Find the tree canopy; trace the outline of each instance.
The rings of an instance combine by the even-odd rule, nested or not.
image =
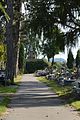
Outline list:
[[[64,43],[64,34],[57,28],[59,27],[54,27],[52,35],[52,38],[48,39],[46,39],[46,42],[45,40],[42,46],[42,52],[44,56],[45,54],[48,58],[49,61],[49,58],[53,58],[54,59],[54,55],[59,53],[59,52],[64,50],[64,47],[61,47],[65,45],[63,45]],[[61,44],[61,42],[62,42],[62,43]],[[55,60],[53,60],[53,61],[54,61]]]
[[[22,39],[24,34],[25,37],[26,35],[26,44],[29,45],[27,46],[32,45],[35,52],[41,50],[38,48],[42,48],[42,50],[43,54],[49,56],[47,57],[51,57],[53,56],[60,51],[64,50],[64,47],[66,44],[70,46],[75,44],[78,39],[80,35],[80,0],[56,0],[6,0],[6,2],[3,0],[1,0],[0,3],[0,41],[5,41],[5,37],[6,37],[7,53],[7,70],[10,75],[13,76],[16,74],[16,63],[18,67],[18,63],[19,51],[20,39]],[[22,17],[21,10],[21,6],[24,1],[25,11],[24,17],[23,15]],[[64,31],[66,32],[62,32],[62,29],[66,30]],[[43,34],[43,41],[41,38]],[[6,24],[6,28],[5,30],[5,26]],[[10,80],[12,78],[11,76]],[[23,29],[23,34],[22,32]],[[12,53],[13,50],[13,55]],[[6,9],[6,13],[5,11]]]
[[[64,26],[62,27],[66,28],[66,32],[65,34],[66,38],[65,40],[65,44],[71,45],[72,44],[74,45],[76,42],[79,36],[80,32],[80,17],[79,19],[80,11],[80,1],[78,0],[74,1],[76,0],[61,0],[63,1],[56,0],[52,1],[54,0],[34,0],[36,1],[31,0],[27,0],[26,4],[26,8],[28,12],[26,13],[28,14],[27,17],[28,21],[30,17],[30,26],[32,27],[33,31],[34,31],[38,34],[41,35],[42,30],[43,32],[45,37],[50,37],[52,34],[52,32],[54,25],[59,26],[57,27]]]
[[[9,18],[10,19],[7,13],[6,14],[6,9],[5,8],[6,4],[5,0],[1,0],[0,3],[0,16],[4,16],[8,22]]]

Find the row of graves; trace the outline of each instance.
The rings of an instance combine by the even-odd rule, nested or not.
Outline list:
[[[51,80],[55,80],[57,84],[59,84],[61,86],[72,86],[72,87],[74,91],[75,92],[79,94],[80,92],[80,70],[78,69],[76,69],[72,71],[70,70],[66,67],[61,67],[60,69],[54,68],[50,67],[52,68],[46,68],[43,70],[38,70],[35,72],[35,76],[37,77],[44,76],[47,78],[45,79]]]

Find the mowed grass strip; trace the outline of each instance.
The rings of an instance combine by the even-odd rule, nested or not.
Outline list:
[[[0,86],[0,93],[3,98],[0,103],[0,117],[2,115],[7,111],[8,105],[10,101],[10,96],[12,92],[12,94],[16,93],[17,89],[18,89],[18,85],[20,81],[22,78],[21,74],[20,76],[19,74],[16,79],[15,77],[15,81],[14,79],[15,83],[15,85],[13,86],[7,86],[3,87],[5,86]],[[5,93],[5,97],[4,95]],[[9,96],[9,94],[10,94],[10,95]]]
[[[62,86],[58,85],[56,81],[52,80],[48,80],[44,77],[39,77],[38,80],[44,83],[52,89],[50,90],[54,90],[53,91],[57,93],[55,94],[59,94],[57,95],[61,96],[65,95],[71,92],[71,87],[69,86]]]
[[[4,87],[3,85],[1,88],[0,86],[0,93],[6,93],[4,94],[9,93],[15,93],[17,90],[18,86],[13,87],[9,86]]]
[[[61,86],[56,83],[56,81],[52,80],[48,80],[44,77],[39,77],[38,79],[39,81],[44,83],[52,89],[50,90],[52,90],[59,95],[59,97],[63,98],[64,100],[65,98],[66,103],[70,104],[72,106],[77,110],[80,111],[80,98],[78,95],[76,98],[76,94],[73,93],[72,88],[71,86]]]
[[[19,75],[14,79],[15,85],[14,86],[10,85],[12,86],[0,86],[0,93],[15,93],[17,91],[18,85],[20,81],[22,78],[22,77],[23,76]]]
[[[2,101],[0,103],[0,116],[4,114],[7,110],[8,105],[10,101],[9,97],[4,97]]]
[[[22,78],[22,75],[18,75],[14,80],[14,82],[18,85],[20,82]]]
[[[77,101],[74,101],[70,104],[79,111],[80,111],[80,100],[75,100]]]

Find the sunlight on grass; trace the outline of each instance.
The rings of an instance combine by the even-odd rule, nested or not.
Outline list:
[[[64,95],[65,95],[71,91],[71,87],[69,86],[60,86],[56,83],[57,82],[53,80],[53,81],[48,80],[44,77],[39,77],[38,80],[46,84],[47,86],[51,87],[51,91],[52,90],[58,94],[59,96]]]
[[[17,91],[18,85],[20,81],[22,78],[22,76],[20,75],[18,75],[17,78],[14,79],[14,81],[16,85],[12,86],[0,86],[0,93],[15,93]]]
[[[22,75],[17,75],[17,76],[14,80],[15,83],[17,84],[21,81],[22,77]]]
[[[75,101],[70,104],[78,110],[80,110],[80,101]]]
[[[7,86],[0,86],[0,93],[4,93],[6,96],[5,98],[3,95],[3,99],[0,103],[0,115],[1,115],[7,111],[7,107],[10,101],[10,97],[6,97],[9,95],[8,94],[12,93],[16,93],[17,89],[18,89],[18,85],[20,81],[22,78],[22,76],[20,75],[18,75],[17,78],[14,79],[15,85],[11,86],[13,85]]]
[[[2,101],[1,103],[0,101],[0,116],[4,113],[6,112],[7,108],[8,105],[10,101],[9,97],[5,97]]]
[[[44,77],[39,77],[38,80],[44,83],[52,89],[50,90],[52,90],[56,93],[61,97],[61,96],[65,96],[63,97],[67,102],[67,103],[74,107],[75,109],[80,111],[80,102],[74,94],[72,94],[72,90],[71,86],[63,86],[63,87],[58,85],[56,82],[56,81],[53,80],[53,81],[48,80]]]
[[[15,93],[17,88],[18,88],[18,86],[14,87],[6,86],[8,87],[0,87],[0,93]]]

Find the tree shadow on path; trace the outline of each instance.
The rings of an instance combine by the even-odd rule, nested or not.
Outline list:
[[[49,107],[53,106],[51,107],[56,106],[61,106],[65,104],[65,102],[63,100],[59,99],[59,98],[55,93],[51,92],[47,86],[42,83],[34,81],[35,82],[31,81],[24,81],[26,82],[21,82],[21,84],[20,84],[18,92],[11,97],[11,101],[9,105],[9,107],[13,108],[20,107],[41,107],[45,106],[46,107],[51,106]]]

